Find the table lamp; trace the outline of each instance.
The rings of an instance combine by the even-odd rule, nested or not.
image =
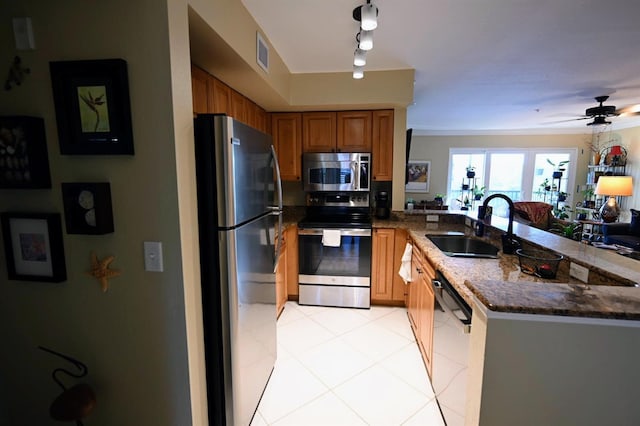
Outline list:
[[[632,180],[632,176],[601,176],[598,180],[595,191],[595,195],[605,195],[610,197],[602,206],[600,210],[600,216],[603,221],[607,223],[614,222],[617,220],[620,213],[620,209],[616,201],[615,196],[631,196],[633,193]]]

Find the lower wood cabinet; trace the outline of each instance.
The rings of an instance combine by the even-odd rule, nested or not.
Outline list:
[[[403,229],[381,228],[374,228],[373,233],[372,245],[371,274],[371,303],[374,305],[383,305],[404,306],[407,287],[398,273],[400,267],[402,255],[404,251],[407,240],[407,231]]]
[[[279,262],[276,271],[276,302],[277,316],[279,317],[283,309],[286,302],[290,297],[297,298],[298,292],[298,243],[297,226],[291,226],[286,229],[283,234],[283,243]]]
[[[287,298],[290,300],[297,300],[299,292],[298,287],[299,262],[298,258],[299,254],[298,247],[298,230],[297,226],[292,226],[287,229],[284,234],[287,241],[287,246],[286,255],[287,259],[286,274],[286,278]]]
[[[281,251],[275,274],[276,294],[276,307],[277,317],[279,317],[284,308],[284,306],[287,300],[287,284],[286,280],[287,262],[287,258],[286,254],[287,246],[286,239],[283,239],[283,244],[281,247]]]
[[[414,332],[418,346],[426,366],[429,375],[431,376],[433,359],[433,334],[435,303],[435,297],[432,286],[432,281],[435,277],[435,271],[428,260],[418,248],[414,246],[412,261],[412,281],[409,285],[408,304],[407,306],[410,322]]]

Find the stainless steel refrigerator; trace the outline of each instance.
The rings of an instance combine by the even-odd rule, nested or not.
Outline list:
[[[194,119],[200,253],[209,425],[249,425],[271,374],[276,358],[276,309],[275,270],[282,245],[274,239],[282,234],[282,192],[277,160],[270,136],[224,115],[214,114],[201,114]]]

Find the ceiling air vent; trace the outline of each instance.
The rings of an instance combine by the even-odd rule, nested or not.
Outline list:
[[[257,62],[265,71],[265,72],[269,72],[269,48],[267,44],[259,32],[257,32],[256,54]]]

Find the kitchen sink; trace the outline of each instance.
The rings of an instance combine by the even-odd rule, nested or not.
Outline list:
[[[453,257],[495,258],[497,258],[499,249],[492,245],[482,240],[464,235],[432,235],[426,234],[425,236],[433,242],[445,255]]]

